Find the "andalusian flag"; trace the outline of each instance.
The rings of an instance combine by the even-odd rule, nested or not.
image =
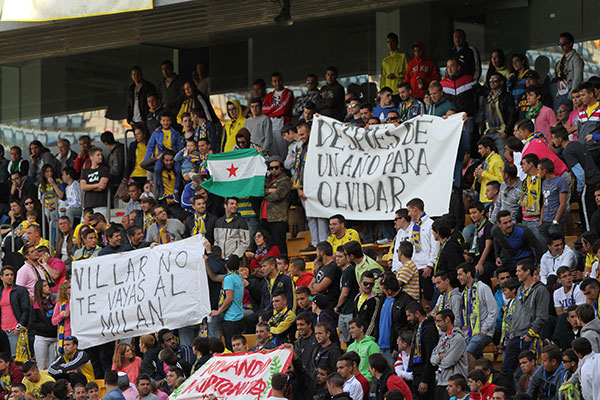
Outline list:
[[[235,197],[264,196],[264,185],[267,168],[264,157],[255,149],[244,149],[215,154],[209,154],[207,162],[210,178],[202,183],[201,186],[210,192],[223,197]]]

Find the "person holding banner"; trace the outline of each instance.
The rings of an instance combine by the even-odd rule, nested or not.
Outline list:
[[[180,240],[182,239],[185,231],[185,226],[178,219],[172,218],[168,218],[168,215],[164,206],[157,205],[153,207],[151,212],[154,219],[155,223],[148,228],[147,241],[162,244],[168,243]]]

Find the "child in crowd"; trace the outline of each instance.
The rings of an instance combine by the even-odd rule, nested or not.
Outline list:
[[[155,184],[162,188],[162,174],[164,165],[162,159],[165,150],[171,150],[176,153],[183,149],[183,145],[180,133],[172,127],[172,115],[167,111],[160,113],[160,126],[153,132],[147,145],[147,149],[144,160],[153,158],[156,160],[154,166],[154,172]],[[181,186],[181,163],[175,162],[174,166],[175,174],[175,189]]]
[[[20,223],[15,231],[15,234],[20,237],[22,237],[26,232],[27,228],[31,225],[39,225],[36,220],[37,218],[37,213],[35,210],[31,210],[26,212],[26,219]]]
[[[510,278],[502,283],[501,287],[504,296],[507,300],[506,304],[502,306],[502,318],[501,335],[499,347],[499,350],[504,348],[509,339],[509,334],[514,314],[516,293],[520,285],[519,281],[515,278]]]
[[[408,386],[410,387],[413,379],[413,373],[409,369],[409,362],[411,351],[412,340],[413,332],[409,330],[402,330],[399,335],[397,339],[398,353],[398,358],[394,364],[395,373],[403,379],[404,379]]]
[[[176,163],[181,163],[181,173],[185,182],[188,183],[199,170],[202,160],[199,152],[197,143],[192,139],[186,140],[185,148],[179,151],[176,155],[174,159]]]

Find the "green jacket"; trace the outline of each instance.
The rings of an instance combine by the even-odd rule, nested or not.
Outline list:
[[[267,222],[287,222],[288,220],[289,201],[291,188],[291,183],[289,177],[282,172],[271,184],[271,176],[265,176],[265,194],[263,202],[261,205],[261,213],[264,206],[264,201],[267,201]],[[267,193],[267,189],[275,187],[276,191],[272,193]]]
[[[355,351],[360,357],[360,361],[359,370],[364,377],[369,381],[373,379],[369,371],[369,365],[368,361],[369,357],[373,354],[380,353],[380,349],[374,338],[371,336],[366,336],[361,342],[355,341],[347,347],[347,352]]]

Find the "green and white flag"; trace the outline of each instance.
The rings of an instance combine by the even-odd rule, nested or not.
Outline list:
[[[267,168],[264,157],[255,149],[244,149],[215,154],[208,154],[207,166],[211,177],[200,185],[211,193],[224,197],[235,197],[264,196],[264,185]]]

